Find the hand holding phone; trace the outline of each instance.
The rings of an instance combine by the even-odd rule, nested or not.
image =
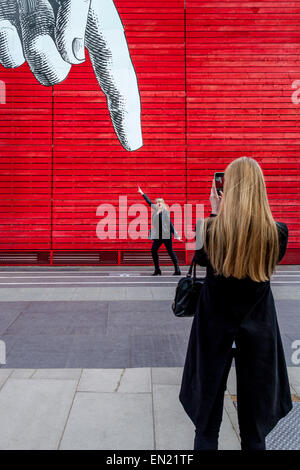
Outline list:
[[[224,173],[223,173],[217,172],[219,173],[215,173],[212,183],[211,193],[210,196],[211,208],[212,208],[211,212],[214,214],[218,214],[219,210],[219,209],[223,195],[223,191]]]
[[[214,178],[216,190],[219,196],[223,193],[224,181],[224,172],[215,172],[214,174]]]

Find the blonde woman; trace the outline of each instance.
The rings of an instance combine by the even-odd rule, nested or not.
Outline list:
[[[159,265],[158,251],[162,244],[164,244],[171,259],[174,265],[174,271],[173,275],[180,275],[181,273],[178,263],[177,257],[173,249],[172,237],[173,235],[179,240],[181,240],[172,223],[169,212],[163,198],[155,198],[155,205],[146,194],[138,186],[138,191],[153,210],[151,222],[151,228],[149,238],[153,240],[151,251],[155,269],[153,276],[161,275],[161,271]]]
[[[203,246],[196,250],[194,260],[198,265],[206,266],[206,277],[199,299],[190,335],[179,398],[185,410],[195,425],[194,450],[212,450],[218,448],[218,436],[222,417],[224,393],[233,355],[235,359],[237,382],[237,407],[242,450],[264,450],[266,436],[281,418],[291,410],[292,404],[285,360],[270,281],[276,265],[285,254],[288,238],[288,229],[286,223],[274,221],[268,201],[263,173],[258,163],[253,158],[241,157],[231,162],[225,170],[223,198],[219,197],[213,182],[210,199],[212,208],[211,216],[204,220]]]

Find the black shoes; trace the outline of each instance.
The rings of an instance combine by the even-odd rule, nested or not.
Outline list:
[[[176,266],[173,275],[181,275],[181,272],[179,266]],[[155,269],[154,273],[151,275],[154,276],[161,275],[161,270],[159,269]]]
[[[159,269],[155,269],[154,274],[153,272],[152,276],[161,275],[161,270]]]
[[[174,275],[181,275],[181,272],[179,266],[175,266],[175,270],[173,274]]]

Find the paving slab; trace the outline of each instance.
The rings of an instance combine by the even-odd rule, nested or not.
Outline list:
[[[180,386],[176,385],[165,385],[153,384],[153,395],[154,417],[155,439],[156,449],[159,450],[184,450],[193,449],[195,429],[193,424],[186,414],[178,398]]]
[[[60,449],[69,450],[112,450],[116,449],[121,450],[135,450],[133,449],[145,450],[154,448],[152,405],[152,398],[151,394],[108,393],[78,392],[75,397],[71,411],[61,443]]]
[[[16,369],[12,371],[11,378],[18,379],[28,379],[32,377],[36,370],[37,369]]]
[[[16,287],[12,285],[11,287],[1,287],[1,300],[8,302],[25,301],[44,300],[48,300],[47,294],[45,288],[42,289],[38,287],[33,287],[32,285],[28,288]],[[55,289],[52,288],[52,300],[57,300],[55,293]],[[70,296],[69,298],[63,300],[71,300]]]
[[[288,367],[288,375],[292,386],[297,385],[295,386],[300,386],[300,366],[297,366],[293,367]]]
[[[6,381],[7,381],[8,377],[12,374],[13,370],[14,369],[0,369],[0,391],[1,389]]]
[[[300,300],[300,287],[297,285],[287,285],[289,284],[281,285],[272,285],[272,283],[271,282],[272,293],[273,291],[273,296],[276,301],[279,300]]]
[[[165,368],[155,367],[156,368],[152,368],[152,383],[155,384],[176,385],[180,385],[181,383],[182,375],[183,371],[182,367]]]
[[[232,426],[235,431],[238,440],[240,440],[239,433],[239,426],[238,421],[237,410],[230,396],[231,395],[225,394],[224,399],[224,410],[227,414]]]
[[[86,300],[104,301],[123,300],[151,300],[155,299],[162,300],[170,300],[174,298],[175,286],[169,287],[151,287],[144,290],[145,284],[141,286],[129,287],[115,286],[99,287],[47,287],[43,286],[42,288],[30,286],[26,288],[18,287],[1,287],[1,299],[6,302],[25,301],[54,301],[61,300],[65,301]]]
[[[105,297],[104,293],[101,292],[101,288],[99,287],[91,287],[85,286],[87,287],[76,287],[72,293],[71,294],[71,299],[69,300],[76,301],[105,301],[110,299]],[[68,293],[66,293],[66,296],[68,296]],[[68,299],[63,299],[66,300]]]
[[[118,390],[119,393],[151,393],[151,368],[126,368],[121,378],[120,384]]]
[[[41,369],[35,370],[33,374],[31,376],[32,379],[47,379],[70,380],[74,380],[78,381],[80,378],[82,371],[82,369],[78,369],[72,368],[74,369],[66,368],[55,369],[53,368],[48,369]]]
[[[0,414],[1,418],[0,433],[0,449],[11,450],[53,450],[57,448],[67,419],[71,404],[76,388],[76,381],[56,380],[49,380],[15,379],[9,378],[4,385],[0,393]]]
[[[298,397],[300,397],[300,366],[296,367],[288,367],[288,372],[290,383],[292,388],[295,392]]]
[[[241,449],[240,445],[240,441],[238,437],[234,426],[224,407],[219,437],[219,444],[218,446],[219,450],[239,450]]]
[[[179,385],[157,385],[153,384],[153,391],[156,450],[193,450],[195,429],[193,424],[186,414],[178,398],[180,389]],[[221,450],[222,448],[231,450],[240,449],[239,440],[231,422],[225,410],[220,431],[219,446]]]
[[[130,369],[126,368],[126,369],[84,369],[78,388],[78,391],[109,392],[128,393],[151,393],[151,373],[150,368],[134,368]]]
[[[81,376],[78,387],[78,391],[83,392],[115,392],[119,385],[122,375],[125,371],[125,369],[121,369],[84,369]]]
[[[232,395],[236,395],[237,391],[236,390],[236,371],[234,367],[231,367],[231,368],[228,375],[227,384],[227,388],[228,392]]]

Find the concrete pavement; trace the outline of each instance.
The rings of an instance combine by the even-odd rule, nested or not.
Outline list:
[[[193,450],[194,428],[178,400],[182,370],[192,318],[177,319],[172,313],[171,306],[178,278],[172,276],[172,269],[165,266],[162,277],[151,278],[151,268],[103,268],[14,268],[9,267],[0,269],[0,340],[5,341],[7,348],[7,362],[0,367],[0,449],[38,449]],[[275,300],[289,374],[294,407],[287,417],[282,420],[267,438],[267,449],[300,449],[300,368],[293,363],[293,345],[300,340],[300,266],[279,266],[277,274],[272,278],[271,285]],[[235,371],[232,367],[228,380],[220,439],[220,449],[240,449],[236,408]],[[198,275],[204,275],[204,270],[200,270]]]
[[[170,310],[179,277],[172,276],[173,269],[165,266],[161,277],[151,277],[152,267],[102,267],[40,268],[36,267],[0,268],[0,339],[6,342],[7,350],[7,365],[1,367],[16,368],[98,368],[183,367],[192,318],[176,318]],[[287,364],[292,366],[293,342],[300,339],[300,271],[299,266],[278,266],[278,272],[272,279],[271,284],[276,304]],[[204,269],[199,269],[199,276],[204,275]],[[181,269],[186,274],[187,267]]]
[[[185,413],[178,399],[182,368],[138,368],[130,369],[0,369],[0,450],[37,449],[120,450],[193,450],[194,426]],[[289,368],[290,383],[295,407],[288,416],[282,420],[267,438],[267,449],[300,450],[300,367]],[[234,404],[236,392],[234,369],[231,369],[225,396],[223,419],[221,430],[219,448],[235,450],[240,449],[236,408]]]

